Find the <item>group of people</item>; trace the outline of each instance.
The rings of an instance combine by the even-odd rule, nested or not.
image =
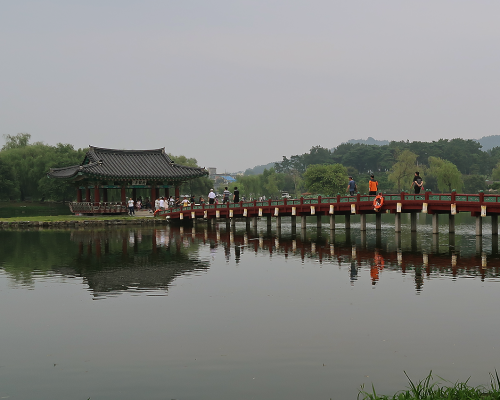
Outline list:
[[[217,204],[218,202],[216,192],[215,194],[214,189],[210,189],[210,191],[208,195],[209,203],[210,204]],[[229,203],[230,201],[231,193],[226,186],[222,194],[223,198],[223,204]],[[232,202],[237,204],[240,200],[239,190],[236,186],[232,195]]]
[[[423,188],[424,190],[423,181],[418,170],[415,174],[411,185],[414,189],[414,193],[418,195]],[[369,187],[369,195],[377,195],[378,189],[378,181],[376,181],[373,174],[371,174],[369,182],[368,181]],[[349,176],[349,182],[347,188],[347,190],[352,197],[357,191],[357,185],[352,176]]]

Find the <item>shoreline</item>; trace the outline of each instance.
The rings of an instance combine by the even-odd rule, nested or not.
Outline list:
[[[98,216],[94,217],[88,216],[52,216],[22,217],[0,218],[0,229],[5,228],[57,227],[74,227],[97,226],[135,225],[164,225],[168,223],[166,219],[162,219],[150,217],[128,217]]]

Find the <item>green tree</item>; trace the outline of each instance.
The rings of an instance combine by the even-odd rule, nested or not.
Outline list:
[[[397,162],[393,165],[390,173],[388,177],[389,180],[394,183],[396,188],[398,192],[401,192],[403,182],[406,182],[409,186],[416,170],[416,163],[417,155],[409,150],[403,150],[396,158]]]
[[[463,175],[462,177],[464,185],[464,192],[467,193],[477,193],[481,190],[486,190],[486,181],[484,177],[485,176],[477,175]]]
[[[11,149],[24,147],[28,146],[29,142],[31,138],[31,135],[27,133],[19,133],[15,135],[4,135],[5,140],[6,138],[6,143],[2,148],[2,150],[9,150]]]
[[[188,194],[193,195],[197,197],[201,196],[206,197],[211,188],[213,188],[213,183],[208,177],[204,176],[204,177],[197,178],[189,181],[185,183],[181,186],[180,191],[184,194]],[[184,166],[193,167],[198,167],[197,160],[194,158],[189,158],[183,155],[175,156],[169,153],[168,155],[174,163]]]
[[[442,192],[451,192],[454,188],[457,192],[461,192],[463,189],[463,184],[462,175],[458,169],[456,165],[455,165],[449,161],[436,157],[429,157],[429,167],[428,174],[436,177],[437,181],[438,189]]]
[[[1,158],[0,161],[0,200],[12,199],[18,196],[17,188],[13,179],[13,174],[10,166],[5,163]]]
[[[333,164],[331,165],[310,165],[304,174],[304,185],[307,190],[312,193],[325,195],[328,196],[333,196],[344,191],[347,184],[347,170],[342,164]]]

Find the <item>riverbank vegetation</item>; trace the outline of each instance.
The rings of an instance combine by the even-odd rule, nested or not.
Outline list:
[[[281,191],[289,193],[296,197],[305,192],[315,194],[330,195],[334,193],[346,194],[349,175],[356,181],[359,193],[367,193],[370,175],[374,174],[379,184],[378,191],[397,193],[404,191],[410,192],[415,171],[419,171],[424,181],[424,188],[436,193],[444,193],[453,190],[464,193],[476,193],[481,190],[496,193],[500,186],[500,146],[483,152],[479,143],[473,140],[456,139],[446,139],[430,142],[391,142],[386,145],[375,145],[344,143],[331,150],[318,146],[312,147],[309,152],[300,155],[284,156],[282,161],[275,163],[273,167],[258,175],[250,175],[251,169],[244,177],[238,177],[235,184],[244,195],[252,197],[256,192],[271,198],[281,196]],[[337,171],[336,176],[324,169],[322,176],[318,176],[318,165],[325,166],[334,166]],[[314,170],[315,180],[307,179],[310,169]],[[323,188],[317,182],[333,182]],[[342,180],[344,185],[332,183]]]
[[[411,380],[405,372],[409,382],[409,389],[401,391],[391,396],[385,395],[378,395],[373,385],[370,392],[365,391],[363,386],[358,394],[358,400],[500,400],[500,380],[497,372],[495,370],[495,375],[490,374],[490,383],[489,387],[480,386],[474,387],[468,385],[468,381],[452,383],[439,378],[436,382],[431,372],[426,378],[416,383]]]
[[[359,143],[344,143],[331,150],[318,146],[312,147],[309,152],[300,155],[284,156],[282,161],[256,175],[248,174],[237,176],[236,181],[228,187],[231,192],[238,186],[241,197],[248,199],[281,197],[284,191],[294,197],[299,197],[304,194],[331,196],[346,193],[348,176],[352,176],[356,182],[359,193],[367,193],[369,176],[373,173],[379,184],[378,191],[391,192],[410,191],[415,171],[419,171],[424,181],[424,188],[436,193],[449,192],[454,189],[458,192],[474,193],[490,190],[496,192],[500,187],[500,146],[483,152],[478,141],[458,139],[446,139],[430,142],[391,142],[386,145],[370,145]],[[87,149],[76,149],[70,144],[47,145],[41,142],[30,143],[31,135],[26,132],[15,135],[5,135],[5,144],[0,151],[0,200],[21,201],[43,201],[48,200],[64,202],[75,200],[76,192],[74,186],[64,180],[50,179],[46,174],[50,168],[81,164]],[[181,188],[181,193],[205,197],[214,183],[206,177],[186,182]],[[196,159],[169,154],[173,161],[181,165],[198,167]]]
[[[42,202],[47,200],[63,202],[72,201],[76,199],[76,191],[74,185],[64,180],[47,178],[47,173],[50,168],[66,167],[81,164],[88,149],[76,149],[70,144],[59,143],[54,146],[48,145],[41,142],[30,143],[31,135],[27,133],[20,133],[16,135],[4,135],[5,144],[0,151],[0,200],[19,201],[31,201]],[[212,186],[212,182],[205,176],[185,183],[181,188],[182,193],[205,195]],[[172,160],[181,165],[198,167],[196,159],[183,156],[174,156],[169,154]],[[110,201],[120,200],[116,199],[110,199]],[[148,194],[145,189],[144,194]]]

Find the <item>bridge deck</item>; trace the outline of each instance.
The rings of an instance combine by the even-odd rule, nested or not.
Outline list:
[[[209,219],[216,218],[244,218],[274,216],[306,216],[315,215],[319,216],[334,215],[368,214],[385,213],[413,213],[446,214],[453,215],[460,212],[469,212],[473,216],[500,215],[500,195],[476,194],[434,194],[430,192],[418,195],[405,193],[384,195],[384,203],[379,212],[375,211],[373,204],[375,196],[366,195],[325,197],[309,198],[243,202],[235,203],[211,205],[207,204],[173,208],[159,212],[157,216],[177,220],[201,218]]]

